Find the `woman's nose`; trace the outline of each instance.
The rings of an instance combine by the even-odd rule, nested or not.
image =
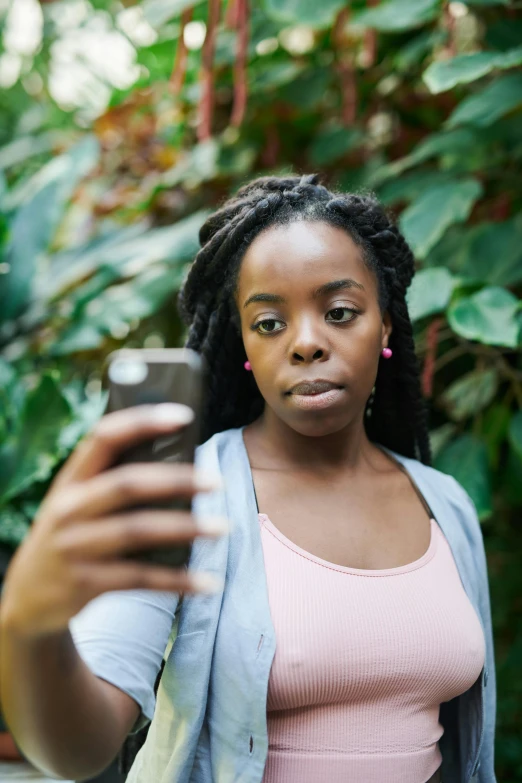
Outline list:
[[[309,362],[326,357],[327,348],[324,342],[324,339],[320,336],[318,328],[313,325],[309,322],[305,322],[296,328],[296,332],[291,346],[291,350],[294,361]]]

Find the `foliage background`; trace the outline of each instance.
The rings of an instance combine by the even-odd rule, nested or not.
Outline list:
[[[0,145],[0,541],[4,565],[26,533],[54,472],[104,409],[100,370],[104,356],[118,346],[178,346],[185,338],[176,311],[176,293],[197,247],[197,231],[206,213],[245,180],[257,174],[320,171],[329,185],[345,190],[372,189],[396,215],[418,258],[418,271],[408,297],[426,397],[430,402],[434,466],[455,476],[473,497],[483,527],[490,573],[498,677],[497,775],[505,783],[522,780],[522,598],[520,513],[522,505],[522,383],[521,346],[522,230],[520,177],[522,153],[522,3],[505,0],[381,0],[320,0],[230,0],[221,10],[219,0],[144,0],[140,3],[111,0],[64,0],[39,4],[36,0],[0,0]]]

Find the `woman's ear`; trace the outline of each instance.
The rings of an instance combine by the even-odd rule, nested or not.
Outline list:
[[[382,342],[387,344],[393,330],[392,320],[388,310],[387,309],[383,315],[382,324]]]

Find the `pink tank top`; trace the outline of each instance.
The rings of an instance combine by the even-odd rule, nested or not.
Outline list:
[[[432,518],[430,548],[418,560],[400,567],[380,570],[356,569],[330,563],[305,551],[285,537],[262,512],[259,517],[271,615],[276,635],[276,649],[269,679],[267,701],[268,754],[262,783],[426,783],[443,761],[438,744],[444,728],[439,721],[439,705],[466,691],[478,679],[485,661],[485,642],[480,622],[464,590],[449,546],[437,522]]]

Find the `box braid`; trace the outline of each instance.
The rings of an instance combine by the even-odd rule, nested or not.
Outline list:
[[[389,310],[393,326],[390,343],[393,353],[393,361],[380,361],[371,416],[364,419],[368,438],[402,454],[431,465],[427,413],[421,393],[419,366],[414,347],[413,333],[405,296],[415,271],[414,258],[407,242],[373,195],[334,193],[319,183],[317,175],[282,177],[261,177],[244,186],[207,219],[199,233],[201,248],[191,266],[178,298],[179,313],[189,328],[186,346],[202,354],[208,366],[207,393],[202,426],[202,443],[217,432],[251,423],[263,412],[264,402],[252,374],[245,371],[243,366],[246,356],[241,335],[240,318],[235,301],[241,260],[249,245],[260,232],[274,225],[283,225],[300,220],[322,221],[345,230],[361,249],[365,263],[376,274],[380,311]]]

